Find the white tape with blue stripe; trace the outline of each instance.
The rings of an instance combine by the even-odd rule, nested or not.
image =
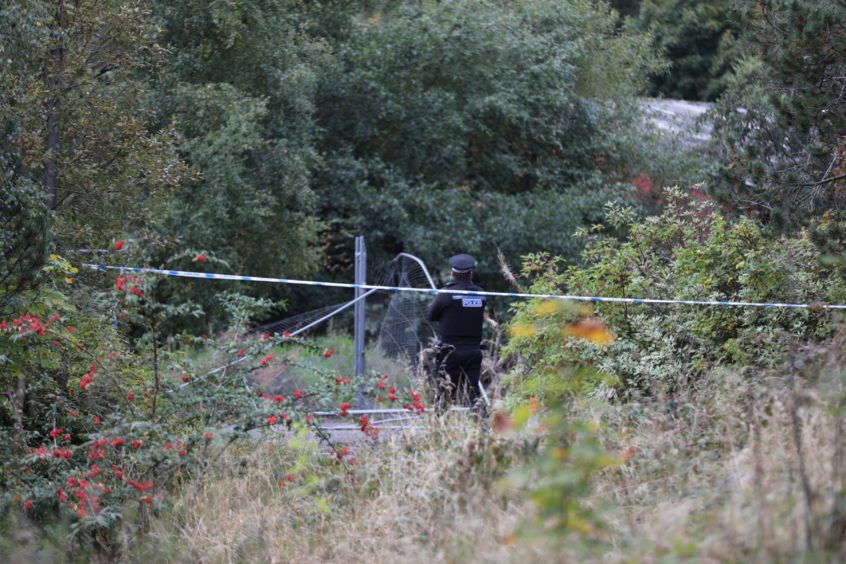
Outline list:
[[[543,294],[477,291],[472,295],[513,298],[548,299],[585,302],[653,305],[684,305],[707,306],[770,308],[783,309],[813,309],[846,310],[846,305],[783,303],[772,303],[706,300],[683,300],[586,296],[557,294]],[[442,293],[467,295],[467,291],[445,289],[402,287],[334,282],[248,276],[135,267],[95,265],[83,263],[84,267],[97,270],[114,270],[130,272],[158,274],[168,276],[202,279],[301,285],[324,287],[410,292],[430,294]]]

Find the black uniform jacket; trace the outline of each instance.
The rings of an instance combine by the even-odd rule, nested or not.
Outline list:
[[[486,304],[486,297],[474,294],[484,289],[470,281],[453,281],[443,288],[450,290],[461,290],[463,293],[440,293],[430,305],[427,312],[427,320],[431,322],[439,321],[439,337],[442,342],[454,345],[477,345],[481,344],[484,308]]]

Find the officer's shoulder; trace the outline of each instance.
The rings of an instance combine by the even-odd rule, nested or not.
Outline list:
[[[459,283],[456,281],[452,281],[444,285],[444,288],[448,288],[456,286]]]

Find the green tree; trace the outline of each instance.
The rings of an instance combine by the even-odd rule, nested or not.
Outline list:
[[[650,88],[652,95],[687,100],[715,100],[725,88],[725,76],[729,73],[734,56],[736,39],[740,30],[732,14],[733,2],[726,0],[709,1],[703,0],[645,0],[641,3],[637,23],[639,28],[652,34],[655,47],[666,56],[669,62],[668,73],[655,75],[652,79]]]
[[[162,124],[173,123],[179,133],[181,153],[196,173],[182,188],[171,205],[170,232],[180,236],[188,247],[209,249],[236,269],[258,274],[301,273],[314,266],[317,255],[317,222],[313,214],[314,195],[310,187],[311,171],[319,159],[313,148],[315,130],[312,117],[315,85],[330,55],[322,44],[302,31],[308,27],[301,14],[302,3],[288,0],[254,0],[246,2],[204,2],[196,0],[158,1],[156,9],[170,53],[166,73],[158,84],[157,102]]]
[[[52,212],[51,234],[59,246],[100,245],[109,235],[148,224],[170,189],[180,181],[181,168],[173,149],[169,130],[164,129],[153,135],[147,129],[151,112],[147,100],[147,77],[156,67],[161,52],[144,3],[131,0],[87,1],[67,1],[11,0],[0,11],[0,86],[0,116],[5,154],[6,190],[36,182],[43,189],[43,205]]]
[[[846,204],[846,95],[846,4],[836,1],[770,0],[763,2],[743,2],[737,7],[745,28],[744,43],[751,56],[736,67],[728,90],[714,111],[716,148],[723,166],[713,192],[727,202],[742,209],[755,210],[776,224],[786,226],[795,225],[827,210],[841,210]]]
[[[658,61],[650,54],[648,38],[625,29],[617,32],[617,16],[605,3],[538,0],[516,3],[477,0],[469,2],[432,3],[406,2],[356,18],[347,38],[337,45],[338,62],[320,83],[317,118],[322,131],[320,147],[325,159],[315,186],[321,197],[322,214],[329,219],[333,231],[326,236],[330,246],[344,244],[349,233],[364,232],[378,240],[374,246],[389,255],[406,247],[422,253],[425,259],[439,259],[456,247],[493,256],[494,244],[518,248],[534,209],[555,210],[581,224],[580,211],[601,177],[613,178],[629,165],[632,151],[616,132],[636,126],[636,115],[631,102]],[[558,232],[546,236],[560,240],[569,234]]]

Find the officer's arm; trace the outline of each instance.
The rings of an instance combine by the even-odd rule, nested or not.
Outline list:
[[[438,295],[429,306],[427,311],[426,320],[430,322],[438,321],[444,308],[450,303],[450,296],[447,294],[438,294]]]

